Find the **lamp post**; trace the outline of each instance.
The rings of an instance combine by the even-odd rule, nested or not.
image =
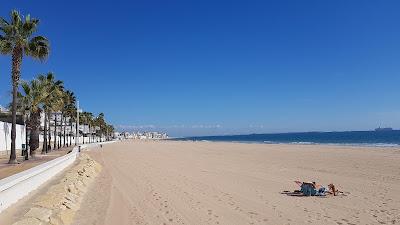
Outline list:
[[[83,111],[79,108],[79,101],[77,101],[77,115],[76,126],[75,141],[75,145],[77,145],[79,141],[78,142],[79,134],[79,113]]]

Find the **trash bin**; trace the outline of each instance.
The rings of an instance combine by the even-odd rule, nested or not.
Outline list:
[[[22,144],[22,147],[21,156],[25,156],[26,150],[27,152],[26,145],[27,144]]]

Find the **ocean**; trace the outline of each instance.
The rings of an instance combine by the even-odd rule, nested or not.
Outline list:
[[[177,138],[173,140],[199,141],[213,141],[236,142],[256,143],[275,144],[279,143],[292,144],[321,144],[344,145],[368,146],[391,147],[396,147],[400,146],[400,130],[393,130],[389,131],[356,131],[334,132],[307,132],[285,133],[263,134],[236,135],[214,136],[203,136],[195,137]]]

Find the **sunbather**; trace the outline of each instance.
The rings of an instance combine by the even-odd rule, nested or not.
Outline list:
[[[328,193],[329,193],[327,189],[324,186],[316,184],[316,182],[304,182],[296,181],[294,182],[300,186],[300,192],[301,192],[306,196],[324,196]]]

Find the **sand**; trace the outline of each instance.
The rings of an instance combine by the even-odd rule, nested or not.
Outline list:
[[[32,194],[24,198],[14,205],[13,205],[0,214],[0,220],[2,225],[12,224],[13,225],[43,225],[47,224],[56,225],[68,225],[73,222],[75,214],[79,209],[85,194],[101,170],[101,166],[84,153],[82,153],[76,163],[61,174],[53,178]]]
[[[102,165],[103,170],[86,196],[80,209],[76,214],[74,224],[151,224],[192,224],[196,225],[209,224],[243,225],[248,224],[400,224],[400,149],[309,145],[282,145],[254,144],[162,141],[152,142],[125,141],[116,144],[106,145],[101,149],[89,152],[90,156]],[[322,184],[334,183],[341,190],[348,196],[328,197],[294,197],[281,194],[284,190],[293,190],[297,188],[293,180],[313,180]]]

